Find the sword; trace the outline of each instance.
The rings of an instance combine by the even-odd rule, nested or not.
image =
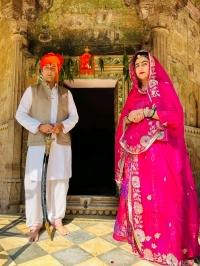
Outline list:
[[[46,198],[46,185],[47,171],[49,156],[51,145],[52,141],[53,143],[54,138],[51,138],[51,134],[48,134],[47,138],[46,136],[45,139],[45,151],[43,161],[42,170],[41,187],[41,194],[42,208],[43,216],[45,227],[50,238],[51,239],[50,223],[48,219],[47,211]]]

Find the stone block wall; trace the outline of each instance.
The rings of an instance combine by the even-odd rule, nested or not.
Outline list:
[[[9,193],[3,181],[6,172],[5,167],[7,160],[6,156],[8,152],[7,147],[8,149],[8,122],[10,117],[10,113],[12,102],[11,98],[12,92],[11,88],[12,80],[12,70],[13,60],[11,34],[7,20],[3,17],[0,21],[0,52],[1,50],[0,57],[0,63],[1,61],[0,68],[0,211],[2,206],[3,208],[5,198],[7,193]]]
[[[179,13],[177,18],[172,25],[168,39],[168,45],[167,49],[168,55],[168,68],[167,70],[171,78],[184,110],[185,122],[185,140],[195,181],[200,193],[200,158],[199,154],[200,142],[200,91],[200,66],[199,62],[200,56],[200,28],[199,24],[200,18],[200,11],[194,6],[190,5],[186,7]]]

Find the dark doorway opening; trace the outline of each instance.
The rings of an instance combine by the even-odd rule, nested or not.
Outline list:
[[[115,196],[114,165],[114,88],[70,88],[79,114],[79,120],[72,132],[72,177],[70,180],[69,190],[68,195],[106,195]]]

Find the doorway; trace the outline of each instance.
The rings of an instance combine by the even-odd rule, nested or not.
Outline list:
[[[88,87],[80,88],[74,87],[76,88],[69,88],[72,93],[77,109],[79,116],[79,121],[71,132],[72,144],[72,177],[70,180],[69,190],[68,195],[76,195],[115,196],[116,188],[114,178],[114,140],[115,136],[114,117],[114,93],[115,89],[114,87],[92,88]]]

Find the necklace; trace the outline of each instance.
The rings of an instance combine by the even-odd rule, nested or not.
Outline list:
[[[147,91],[148,86],[144,87],[142,86],[141,90],[145,92],[146,91]]]
[[[144,94],[148,93],[147,92],[148,86],[144,87],[146,88],[143,87],[138,89],[139,93]]]

